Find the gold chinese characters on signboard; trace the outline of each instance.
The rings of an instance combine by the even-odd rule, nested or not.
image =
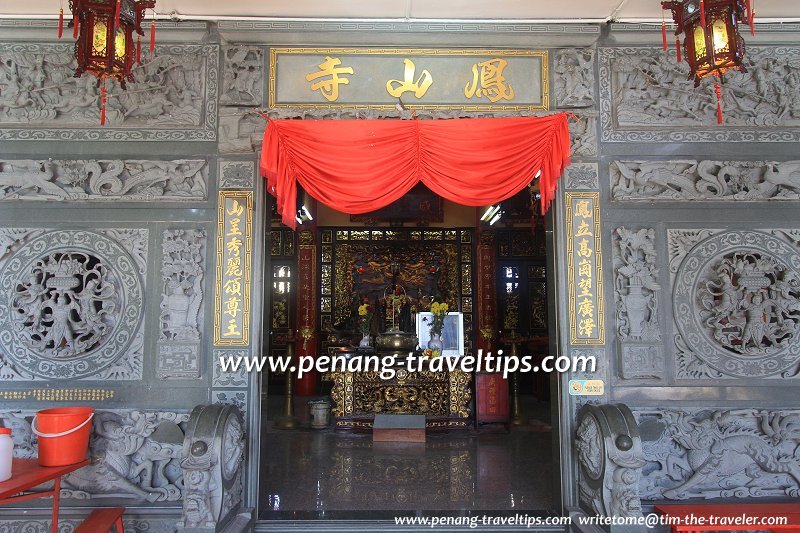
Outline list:
[[[270,54],[269,107],[393,109],[399,98],[409,108],[424,109],[497,110],[548,110],[549,106],[547,52],[530,50],[372,49],[348,48],[272,48]]]
[[[600,226],[599,193],[593,192],[566,192],[566,216],[570,333],[570,343],[578,345],[601,345],[605,343],[604,328],[604,308]]]
[[[224,190],[219,192],[218,217],[216,290],[214,316],[214,346],[236,346],[247,345],[249,341],[251,260],[252,238],[253,193],[249,191],[236,191]]]

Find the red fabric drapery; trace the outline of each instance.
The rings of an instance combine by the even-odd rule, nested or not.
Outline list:
[[[459,204],[474,206],[494,204],[512,196],[528,185],[539,170],[543,211],[554,197],[558,179],[569,162],[569,135],[566,113],[542,117],[491,118],[432,120],[270,120],[266,128],[261,161],[261,173],[268,181],[268,191],[277,198],[277,208],[285,225],[295,229],[297,182],[311,196],[333,209],[350,214],[358,214],[377,210],[400,198],[420,181],[436,194]]]

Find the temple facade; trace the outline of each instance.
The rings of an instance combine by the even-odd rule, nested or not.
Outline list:
[[[536,451],[550,466],[529,473],[530,479],[548,478],[548,501],[509,508],[563,515],[634,516],[651,512],[656,503],[796,500],[800,493],[800,401],[796,392],[800,358],[800,162],[795,161],[800,133],[800,27],[764,24],[747,44],[746,73],[729,74],[723,87],[724,122],[718,126],[713,82],[695,86],[673,53],[662,51],[659,27],[636,24],[436,23],[159,21],[155,53],[146,50],[126,91],[110,85],[105,126],[99,126],[99,88],[91,75],[76,79],[72,40],[56,38],[55,20],[0,19],[0,425],[12,428],[16,457],[36,457],[36,438],[30,425],[37,410],[69,404],[95,407],[89,466],[63,479],[61,521],[69,532],[92,508],[121,503],[129,531],[288,531],[282,507],[264,492],[276,470],[263,466],[292,442],[270,428],[286,406],[284,375],[221,369],[220,358],[287,354],[318,356],[349,344],[334,336],[355,318],[361,295],[385,310],[368,328],[374,338],[402,316],[385,300],[387,287],[416,305],[438,291],[462,313],[460,355],[513,347],[508,332],[522,328],[527,344],[513,349],[573,358],[595,357],[597,369],[495,381],[479,375],[440,374],[413,385],[452,407],[439,412],[408,397],[409,409],[348,396],[348,376],[312,372],[289,387],[299,399],[294,414],[309,433],[306,399],[331,398],[331,435],[351,435],[378,413],[428,410],[428,434],[445,425],[445,435],[481,434],[480,422],[509,422],[522,395],[547,396],[548,437]],[[298,195],[312,216],[292,230],[282,225],[260,170],[265,127],[273,120],[421,120],[534,116],[568,112],[571,157],[548,213],[522,214],[491,226],[479,219],[484,210],[424,196],[425,213],[403,218],[420,200],[381,217],[343,214]],[[536,90],[517,89],[524,105],[471,108],[466,104],[414,109],[411,94],[384,105],[365,106],[369,93],[343,106],[315,103],[303,77],[286,81],[298,51],[342,59],[368,49],[407,50],[537,51]],[[0,532],[43,531],[49,526],[49,507],[32,503],[0,508]],[[523,299],[525,327],[509,323],[509,299],[498,288],[505,269],[526,266]],[[295,527],[328,531],[322,506],[310,499],[294,510]],[[466,457],[463,477],[446,485],[490,491],[491,479],[481,477],[481,455]],[[352,59],[401,84],[410,79],[378,57]],[[394,521],[361,514],[352,529],[379,530]],[[486,408],[487,387],[503,396]],[[380,378],[370,388],[388,403]],[[295,447],[301,457],[313,457],[313,447]],[[421,62],[410,81],[421,84]],[[449,510],[464,510],[454,495]],[[402,483],[387,477],[383,487]]]

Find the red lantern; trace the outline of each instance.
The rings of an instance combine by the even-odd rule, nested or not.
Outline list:
[[[733,69],[746,72],[743,62],[745,47],[744,41],[739,32],[739,22],[744,21],[751,22],[748,18],[748,12],[744,0],[681,0],[677,1],[662,1],[662,8],[670,10],[677,26],[675,35],[684,34],[684,56],[689,65],[690,71],[689,79],[694,79],[696,87],[702,79],[711,75],[721,77],[726,71]]]
[[[69,0],[73,18],[72,24],[78,29],[76,48],[77,66],[75,77],[80,77],[87,71],[98,77],[98,84],[108,77],[117,79],[124,90],[127,81],[134,81],[131,71],[136,54],[133,33],[144,35],[141,25],[146,9],[154,9],[156,0]]]

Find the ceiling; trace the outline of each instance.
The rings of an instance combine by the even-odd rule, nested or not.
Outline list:
[[[164,17],[174,14],[183,19],[249,18],[253,17],[359,19],[409,19],[492,20],[503,19],[511,21],[598,22],[610,20],[629,21],[661,20],[660,0],[493,0],[348,0],[337,2],[317,0],[163,0],[157,0],[157,14]],[[1,2],[0,17],[49,17],[57,15],[59,4],[57,0],[12,0]],[[753,0],[758,19],[764,22],[774,22],[780,20],[800,21],[800,0]]]

